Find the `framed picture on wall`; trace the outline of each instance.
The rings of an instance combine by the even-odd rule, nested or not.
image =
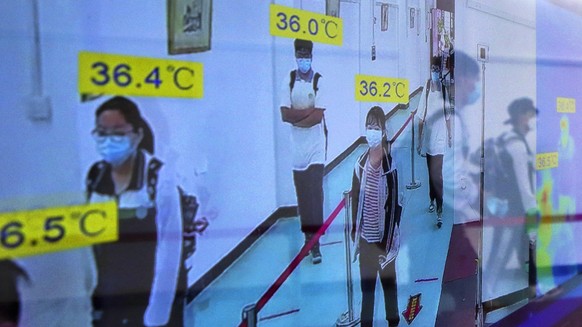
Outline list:
[[[339,17],[340,13],[340,0],[326,0],[326,15],[335,17]]]
[[[167,0],[168,32],[168,50],[170,55],[208,51],[211,47],[211,31],[212,9],[212,0]]]

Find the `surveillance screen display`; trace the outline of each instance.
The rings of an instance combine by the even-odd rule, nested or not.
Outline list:
[[[573,310],[553,314],[551,301],[577,287],[581,270],[578,171],[577,128],[582,122],[576,111],[582,75],[579,59],[582,55],[582,8],[570,0],[513,1],[392,0],[388,1],[282,0],[267,2],[196,0],[134,1],[28,0],[0,3],[0,104],[1,161],[0,188],[0,327],[71,326],[506,326],[542,321],[549,326],[564,324]]]

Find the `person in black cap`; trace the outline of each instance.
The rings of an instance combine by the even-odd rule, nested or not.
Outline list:
[[[534,105],[532,100],[528,98],[521,98],[513,101],[509,106],[508,111],[510,118],[504,123],[512,125],[512,131],[507,133],[503,136],[506,146],[506,148],[511,160],[513,168],[511,172],[515,182],[507,186],[515,188],[514,196],[508,203],[508,217],[521,217],[526,216],[526,231],[529,243],[529,284],[532,295],[535,295],[535,289],[537,281],[535,259],[535,245],[537,237],[535,229],[535,220],[537,216],[537,208],[535,186],[535,153],[529,145],[525,136],[534,128],[536,122],[535,118],[538,111]]]
[[[294,44],[297,69],[291,71],[287,76],[283,86],[280,110],[283,122],[291,124],[291,140],[293,160],[293,177],[296,190],[299,214],[301,222],[301,229],[305,236],[305,243],[309,242],[323,224],[323,185],[324,165],[326,157],[326,137],[327,133],[324,116],[325,104],[323,100],[321,89],[321,75],[312,69],[312,58],[313,42],[296,38]],[[312,261],[315,265],[322,261],[321,253],[319,247],[319,239],[311,249]]]
[[[532,100],[528,98],[520,98],[512,102],[508,108],[509,118],[504,123],[512,126],[512,130],[506,133],[501,136],[513,165],[513,172],[515,175],[515,187],[519,187],[519,197],[509,204],[508,214],[522,215],[532,209],[537,208],[536,204],[534,188],[535,182],[534,154],[526,139],[526,135],[534,128],[532,124],[535,124],[535,117],[538,111],[533,104]]]
[[[535,229],[526,226],[509,223],[501,223],[501,219],[518,219],[535,217],[537,212],[535,185],[534,153],[526,140],[526,135],[533,129],[531,124],[535,122],[535,116],[537,112],[532,100],[528,98],[520,98],[511,102],[508,108],[509,118],[503,123],[511,126],[511,130],[503,133],[495,139],[496,160],[491,158],[495,153],[486,153],[487,160],[485,167],[486,206],[490,222],[494,222],[490,227],[492,235],[491,244],[493,248],[489,259],[485,263],[484,284],[488,297],[492,297],[493,309],[507,306],[513,304],[515,300],[505,300],[500,297],[508,292],[504,288],[506,281],[516,278],[515,274],[510,262],[516,254],[520,262],[525,262],[527,257],[526,244],[529,244],[529,273],[528,280],[530,288],[530,297],[535,295],[536,278],[535,257]],[[499,171],[496,176],[491,173],[491,169]]]

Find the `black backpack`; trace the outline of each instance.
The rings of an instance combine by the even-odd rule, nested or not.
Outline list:
[[[507,148],[508,144],[516,141],[521,142],[526,146],[528,155],[532,153],[524,137],[519,135],[515,135],[507,137],[507,132],[500,136],[487,139],[484,144],[485,158],[484,174],[486,191],[489,197],[493,197],[505,205],[507,205],[510,201],[516,197],[516,183],[512,157]],[[473,162],[479,163],[480,153],[473,154]],[[504,215],[503,209],[502,212],[488,212],[493,215]]]

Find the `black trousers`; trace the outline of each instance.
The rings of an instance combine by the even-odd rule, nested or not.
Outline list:
[[[323,225],[323,186],[324,164],[313,164],[303,171],[294,170],[293,174],[298,203],[298,209],[300,217],[302,232],[307,235],[316,233],[319,228]]]
[[[426,157],[429,176],[429,194],[431,202],[436,200],[437,212],[442,212],[443,196],[443,177],[442,173],[443,161],[443,155],[431,155],[427,154]]]
[[[375,294],[375,286],[378,275],[383,289],[385,306],[386,320],[390,322],[390,325],[397,325],[399,321],[399,317],[397,297],[397,290],[395,260],[389,263],[383,270],[380,265],[380,255],[385,255],[385,248],[379,243],[369,243],[361,237],[359,244],[360,248],[359,260],[359,264],[361,280],[362,302],[360,319],[361,318],[361,327],[369,326],[373,326]]]

